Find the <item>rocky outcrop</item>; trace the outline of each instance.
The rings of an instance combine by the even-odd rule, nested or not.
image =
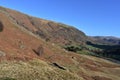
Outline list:
[[[53,63],[53,67],[54,66],[60,69],[65,70],[67,70],[62,66],[61,66],[57,63]]]
[[[2,51],[0,51],[0,57],[2,57],[6,56],[6,53]]]

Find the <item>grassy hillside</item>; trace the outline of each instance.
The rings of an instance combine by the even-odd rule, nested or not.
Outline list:
[[[4,61],[0,63],[0,80],[85,80],[79,76],[76,75],[67,71],[61,70],[58,69],[52,66],[47,64],[46,62],[39,60],[31,60],[33,61],[26,62],[18,61],[20,62],[14,61],[10,62]]]

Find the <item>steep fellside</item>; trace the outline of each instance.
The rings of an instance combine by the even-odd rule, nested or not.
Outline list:
[[[4,55],[8,58],[6,59],[24,59],[22,60],[36,57],[38,56],[34,53],[33,49],[37,49],[39,45],[43,45],[44,47],[43,43],[44,44],[42,40],[35,38],[35,36],[31,36],[33,35],[31,33],[24,30],[25,29],[21,30],[18,26],[19,25],[14,24],[8,17],[9,16],[7,16],[1,12],[0,13],[0,19],[2,26],[0,26],[1,27],[3,27],[3,29],[0,33],[0,50],[6,54]],[[2,56],[0,56],[1,57],[0,59],[2,60],[2,57],[4,58],[4,56]],[[46,48],[45,51],[48,51]],[[44,52],[47,53],[49,52]]]
[[[68,44],[73,43],[78,44],[78,43],[80,44],[85,42],[86,38],[85,34],[83,32],[76,29],[70,26],[64,24],[58,23],[55,22],[42,19],[29,16],[16,11],[0,7],[0,9],[6,13],[14,22],[15,23],[21,26],[22,27],[23,27],[32,32],[38,35],[42,38],[43,38],[47,41],[50,41],[61,44]]]

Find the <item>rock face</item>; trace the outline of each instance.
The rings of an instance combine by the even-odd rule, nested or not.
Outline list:
[[[0,52],[0,57],[2,57],[6,56],[6,53],[1,51]]]
[[[41,44],[37,49],[38,50],[32,50],[39,56],[40,56],[44,54],[44,48]]]

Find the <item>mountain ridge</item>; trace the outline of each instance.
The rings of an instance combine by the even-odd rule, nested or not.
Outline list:
[[[14,22],[23,27],[27,29],[36,34],[37,34],[43,38],[51,40],[49,39],[53,39],[51,41],[57,42],[58,44],[58,42],[61,43],[68,44],[73,41],[73,43],[79,42],[80,44],[80,41],[85,41],[85,39],[84,39],[86,36],[83,32],[76,29],[70,26],[68,28],[68,25],[63,24],[59,23],[59,24],[55,22],[50,21],[38,18],[33,17],[26,15],[23,14],[15,11],[12,11],[8,9],[4,10],[4,11],[9,14],[10,18],[11,18],[15,21]],[[62,36],[63,41],[61,40],[60,42],[59,39],[61,39],[60,35],[61,37]],[[80,34],[82,35],[78,35],[77,32]],[[74,41],[75,39],[76,41],[76,42]],[[26,23],[25,21],[26,19]],[[19,19],[21,20],[18,20]],[[58,34],[55,34],[56,33]],[[65,35],[66,34],[68,35]]]
[[[120,45],[120,38],[112,36],[90,36],[90,38],[94,41],[98,43],[111,45]]]
[[[8,8],[0,7],[0,8],[2,8],[3,11],[5,11],[6,14],[8,14],[9,16],[13,21],[19,25],[31,31],[32,32],[39,35],[39,36],[47,40],[47,41],[50,41],[50,38],[52,37],[52,40],[51,41],[55,42],[55,43],[61,43],[61,44],[70,44],[73,41],[73,43],[75,43],[76,44],[76,42],[78,42],[78,43],[85,43],[85,41],[89,41],[90,40],[98,43],[107,44],[109,45],[109,44],[112,44],[112,45],[119,45],[120,41],[119,41],[119,38],[113,36],[89,36],[85,34],[86,34],[79,30],[74,28],[73,26],[70,26],[62,23],[56,22],[55,21],[51,21],[51,20],[45,20],[45,19],[37,18],[38,17],[31,16],[20,12],[13,10],[13,13],[12,12],[11,13],[9,11],[11,11],[11,9]],[[24,17],[24,16],[27,16],[26,20],[28,18],[27,24],[23,24],[27,22],[17,20],[17,18],[18,16],[13,15],[14,13],[18,13],[20,17],[20,15],[25,15],[23,16]],[[72,38],[74,38],[75,35],[72,36],[72,34],[69,35],[69,36],[65,36],[64,34],[67,34],[68,35],[68,33],[73,32],[72,30],[74,30],[74,34],[75,32],[78,32],[78,34],[80,34],[80,35],[77,35],[77,33],[76,34],[77,37],[80,37],[80,39],[75,39],[79,41],[76,41],[76,42]],[[54,32],[56,30],[50,31],[51,29],[56,29],[54,27],[51,26],[55,26],[56,27],[58,26],[58,28],[59,28],[60,25],[60,29],[58,29],[58,31]],[[50,28],[48,30],[46,29],[43,30],[43,28],[40,28],[40,24],[41,26],[44,26],[44,27],[47,26],[47,28]],[[63,38],[65,39],[63,41],[61,40],[60,42],[59,39],[60,39],[59,36],[64,36]],[[54,34],[54,33],[57,33],[58,34],[59,33],[59,35],[55,36],[56,34]],[[107,40],[108,37],[110,38],[109,40],[111,40],[111,41],[109,41]],[[61,30],[60,29],[65,30],[65,31],[61,32]],[[65,33],[65,32],[70,31],[71,32]],[[50,36],[50,35],[54,35],[54,36]],[[70,28],[67,30],[67,28]],[[64,33],[64,34],[61,34],[61,33]],[[66,40],[69,40],[69,41],[66,41]],[[64,28],[62,29],[63,26]],[[43,23],[42,25],[41,23]],[[47,31],[48,33],[46,33]],[[49,36],[48,34],[50,34]],[[71,36],[73,37],[71,38]],[[67,39],[66,37],[68,37]],[[87,37],[89,38],[87,39]],[[71,41],[70,38],[71,38]],[[42,22],[40,23],[40,22]],[[57,24],[59,24],[57,25]],[[28,27],[28,26],[30,26]],[[48,30],[50,30],[48,31]],[[60,32],[59,31],[60,30]],[[46,36],[48,36],[46,37]],[[56,37],[54,38],[54,37]],[[55,39],[53,40],[53,39]],[[21,17],[22,17],[22,16]],[[53,33],[52,32],[53,32]],[[60,32],[61,32],[61,33]],[[76,37],[75,37],[76,38]],[[58,39],[57,38],[58,38]],[[106,40],[105,40],[106,39]]]

